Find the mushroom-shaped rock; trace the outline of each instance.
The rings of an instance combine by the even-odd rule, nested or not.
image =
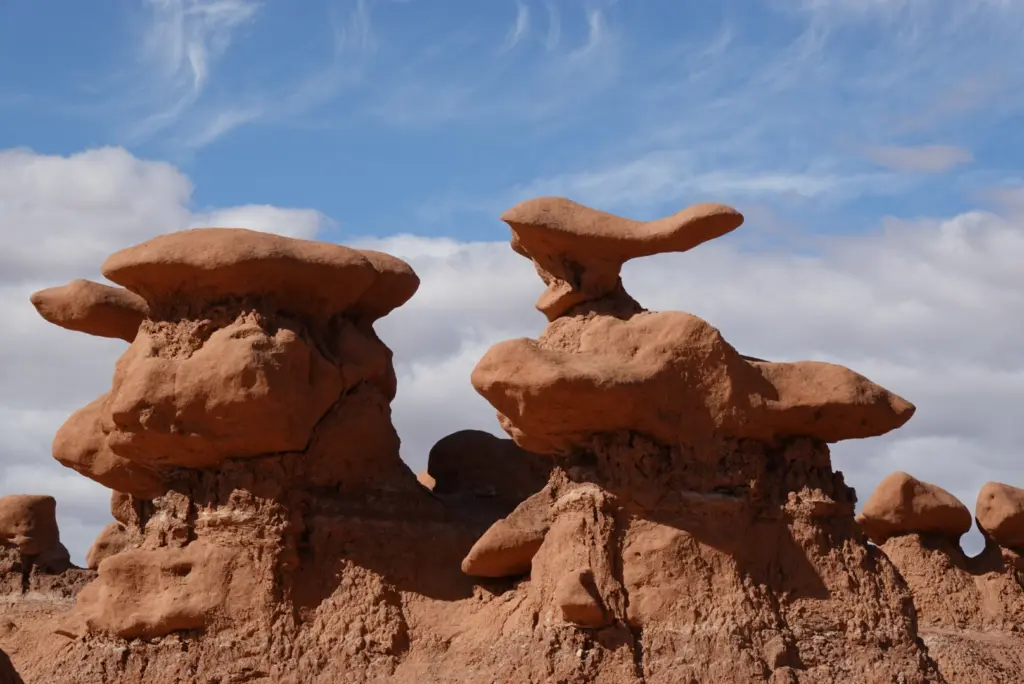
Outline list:
[[[160,236],[113,254],[103,263],[102,272],[105,277],[140,295],[152,306],[175,302],[193,302],[213,301],[243,295],[260,296],[317,319],[324,319],[349,309],[364,295],[378,277],[378,272],[371,260],[357,250],[337,245],[291,238],[245,229],[219,228],[197,228]],[[390,300],[383,293],[376,304],[377,310]]]
[[[151,499],[166,492],[167,487],[160,474],[155,470],[113,453],[107,445],[106,437],[100,428],[107,397],[104,395],[74,413],[57,432],[52,447],[52,455],[58,462],[107,487],[144,499]]]
[[[499,438],[487,432],[476,430],[463,430],[444,437],[433,446],[428,457],[428,472],[435,482],[433,491],[438,494],[471,493],[478,495],[491,496],[517,504],[542,489],[547,482],[551,466],[550,460],[522,450],[512,440]]]
[[[996,543],[1005,548],[1024,551],[1024,489],[1019,488],[996,482],[987,482],[980,490],[976,505],[975,516],[981,529]]]
[[[886,477],[873,492],[856,519],[870,539],[877,544],[882,544],[891,537],[909,534],[930,534],[956,542],[971,527],[972,519],[967,507],[951,494],[937,485],[923,482],[904,472],[898,471]]]
[[[552,522],[556,497],[554,489],[550,485],[521,503],[506,517],[493,524],[473,546],[461,564],[462,571],[469,575],[494,578],[516,576],[529,572],[532,560],[541,546]]]
[[[59,546],[59,532],[56,517],[56,501],[52,496],[40,495],[14,494],[0,498],[0,542],[16,548],[24,556],[37,556]]]
[[[622,265],[630,259],[668,252],[683,252],[732,231],[742,224],[743,218],[739,212],[725,205],[706,203],[689,207],[672,216],[649,222],[631,220],[593,209],[561,197],[543,197],[525,201],[506,211],[500,218],[512,228],[512,249],[534,261],[548,288],[536,305],[551,320],[555,320],[576,305],[611,295],[619,286],[619,276]]]
[[[131,545],[132,536],[121,522],[112,522],[101,531],[87,552],[86,563],[88,568],[95,570],[104,559],[117,554],[127,549]]]
[[[32,304],[45,320],[66,329],[102,337],[119,338],[129,342],[133,341],[141,323],[148,314],[148,305],[143,298],[125,289],[109,286],[79,278],[63,286],[36,291],[31,297]]]
[[[597,594],[593,572],[589,570],[577,570],[566,573],[557,583],[554,594],[555,603],[559,606],[563,617],[566,621],[587,628],[598,628],[606,626],[610,623],[610,616],[603,606]]]
[[[640,313],[626,320],[610,316],[584,321],[565,321],[561,328],[573,327],[574,349],[568,350],[527,339],[516,339],[493,345],[473,371],[471,379],[474,388],[498,410],[501,424],[521,448],[538,453],[566,453],[591,434],[621,430],[640,432],[663,444],[693,443],[715,435],[766,440],[789,436],[807,436],[829,442],[880,435],[903,425],[914,414],[913,405],[847,368],[832,364],[813,362],[784,363],[748,362],[707,322],[683,312]]]

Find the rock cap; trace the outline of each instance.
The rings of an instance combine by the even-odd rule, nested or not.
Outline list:
[[[102,271],[105,277],[140,295],[151,305],[178,299],[207,301],[247,295],[264,296],[286,304],[291,309],[320,319],[354,308],[366,294],[370,296],[359,305],[366,315],[379,317],[407,300],[418,285],[418,280],[408,265],[393,257],[375,252],[366,253],[344,246],[287,237],[239,228],[196,228],[160,236],[113,254],[103,264]]]
[[[683,252],[730,232],[742,224],[743,216],[733,208],[721,204],[707,203],[691,206],[669,217],[647,222],[632,220],[594,209],[561,197],[543,197],[527,200],[506,211],[501,217],[512,230],[512,249],[533,261],[548,288],[535,305],[552,321],[577,305],[613,294],[620,285],[619,273],[623,264],[630,259],[668,252]]]

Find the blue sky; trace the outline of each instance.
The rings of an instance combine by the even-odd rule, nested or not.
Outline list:
[[[41,153],[68,154],[90,147],[119,144],[142,158],[170,160],[194,182],[194,207],[258,203],[316,208],[339,225],[333,237],[400,233],[492,239],[505,233],[495,214],[530,194],[564,194],[637,217],[652,217],[701,200],[719,200],[744,208],[753,220],[738,238],[759,245],[781,239],[803,245],[807,234],[869,230],[886,214],[907,218],[944,215],[991,204],[992,191],[1021,181],[1023,155],[1024,7],[1011,1],[876,0],[584,1],[389,0],[74,2],[0,2],[0,148],[24,146]]]
[[[105,255],[158,234],[198,225],[232,225],[383,249],[410,261],[423,281],[415,298],[376,325],[394,352],[400,388],[392,410],[406,462],[419,472],[437,439],[466,427],[500,432],[492,409],[470,387],[469,374],[491,343],[540,333],[545,319],[531,306],[543,288],[530,264],[512,252],[499,213],[528,196],[559,195],[635,218],[655,218],[704,200],[732,204],[748,219],[738,231],[689,253],[639,260],[623,269],[625,286],[646,307],[689,311],[710,320],[739,350],[765,359],[821,359],[848,365],[918,405],[908,426],[882,438],[835,444],[833,459],[863,500],[882,477],[898,468],[945,487],[969,504],[987,479],[1023,486],[1024,322],[1024,0],[262,0],[112,0],[108,2],[0,0],[0,381],[0,493],[33,492],[57,495],[62,537],[78,560],[109,518],[108,491],[48,458],[53,435],[69,414],[109,389],[112,367],[125,345],[64,331],[42,321],[29,303],[30,292],[81,277],[96,278]]]

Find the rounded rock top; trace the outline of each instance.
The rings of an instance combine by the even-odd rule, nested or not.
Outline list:
[[[104,262],[101,273],[108,279],[140,295],[153,306],[175,301],[198,302],[246,296],[261,296],[281,302],[289,310],[321,318],[354,309],[364,315],[379,318],[411,297],[419,282],[411,268],[402,260],[377,252],[366,252],[335,244],[292,238],[240,228],[196,228],[163,235],[115,253]]]
[[[880,545],[892,537],[909,534],[932,534],[955,542],[972,527],[972,518],[967,507],[952,494],[939,486],[919,480],[904,472],[897,471],[884,478],[866,502],[857,519],[870,540]]]
[[[976,505],[975,514],[979,525],[991,539],[1001,546],[1024,551],[1024,489],[997,482],[986,482],[980,490]]]

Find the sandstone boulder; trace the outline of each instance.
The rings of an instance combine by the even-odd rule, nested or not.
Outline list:
[[[463,430],[444,437],[433,446],[428,456],[428,474],[436,481],[432,491],[440,495],[464,493],[501,499],[515,505],[542,489],[547,483],[552,464],[549,459],[524,451],[511,440],[498,438],[487,432],[476,430]]]
[[[890,537],[914,533],[935,535],[955,542],[970,529],[972,522],[970,511],[950,493],[934,484],[922,482],[904,472],[896,472],[883,479],[867,501],[857,519],[869,538],[877,544],[884,544]]]
[[[989,481],[980,490],[975,509],[975,516],[981,529],[994,541],[1001,546],[1024,552],[1024,489]]]

